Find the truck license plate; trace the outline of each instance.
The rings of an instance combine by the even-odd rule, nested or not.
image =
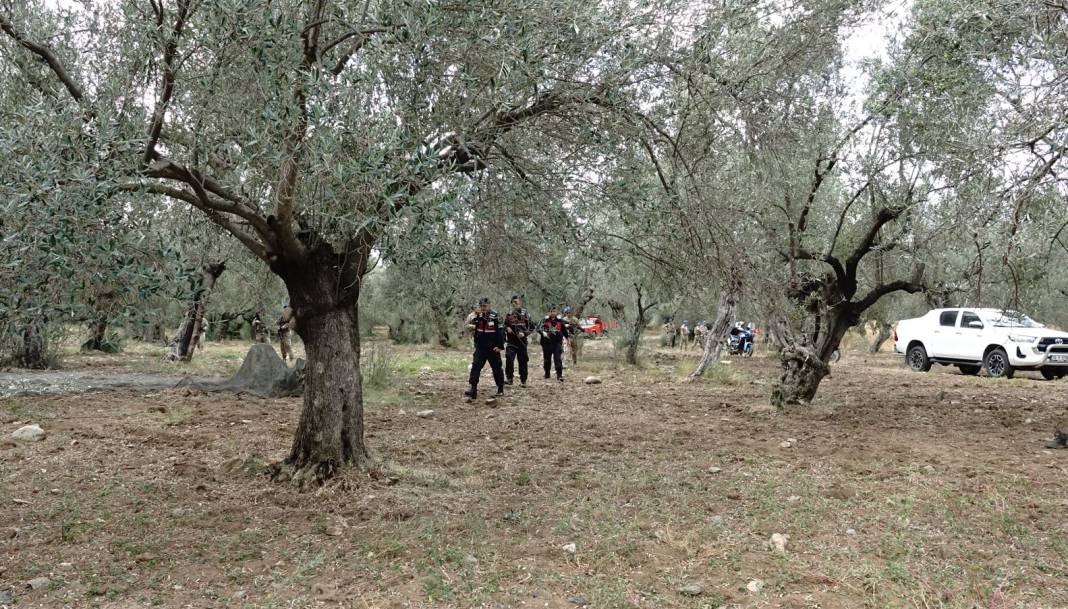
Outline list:
[[[1059,354],[1055,355],[1050,355],[1050,362],[1068,362],[1068,354]]]

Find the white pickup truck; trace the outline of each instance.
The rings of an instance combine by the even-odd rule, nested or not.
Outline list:
[[[932,310],[922,317],[899,321],[894,331],[895,351],[904,354],[907,365],[915,371],[926,372],[935,364],[958,366],[962,374],[975,375],[985,368],[990,377],[1012,378],[1016,370],[1038,370],[1047,380],[1056,380],[1068,375],[1068,333],[1050,330],[1021,313],[1007,310],[974,308],[948,308]]]

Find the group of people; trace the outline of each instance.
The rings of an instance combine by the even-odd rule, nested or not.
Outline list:
[[[708,326],[704,320],[697,321],[691,327],[688,320],[683,320],[681,324],[676,326],[673,320],[669,318],[662,326],[666,345],[673,348],[688,349],[702,345],[708,332]]]
[[[294,329],[296,321],[292,307],[287,303],[283,305],[281,316],[277,322],[277,334],[280,345],[281,357],[285,362],[294,357],[291,340],[291,334]],[[254,343],[269,343],[269,332],[259,313],[256,313],[252,322],[252,331]]]
[[[688,320],[683,320],[677,327],[672,319],[668,318],[662,326],[663,336],[663,344],[672,348],[686,349],[699,348],[703,345],[710,330],[706,320],[699,320],[691,326]],[[758,332],[754,324],[739,321],[734,324],[730,332],[731,336],[742,335],[752,341]]]
[[[511,298],[511,309],[503,318],[491,308],[489,299],[484,297],[480,299],[477,309],[471,312],[466,319],[466,328],[473,333],[474,351],[469,378],[469,389],[463,394],[470,399],[476,399],[481,370],[489,363],[497,389],[496,396],[503,396],[505,385],[512,385],[517,367],[521,387],[526,387],[528,379],[528,340],[533,335],[537,335],[542,349],[544,378],[549,380],[554,369],[558,381],[563,383],[563,348],[566,341],[569,346],[573,365],[577,364],[581,343],[582,328],[570,307],[564,307],[562,318],[556,306],[550,306],[540,322],[535,323],[523,306],[523,298],[517,295]],[[505,354],[505,364],[502,368],[501,352]]]

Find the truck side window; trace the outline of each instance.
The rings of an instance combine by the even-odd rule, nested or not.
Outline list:
[[[940,326],[953,327],[956,325],[956,322],[959,311],[955,310],[945,311],[940,314]]]
[[[981,328],[982,323],[980,318],[976,314],[972,312],[967,311],[962,314],[961,322],[960,326],[963,328],[969,328],[972,322],[979,322]]]

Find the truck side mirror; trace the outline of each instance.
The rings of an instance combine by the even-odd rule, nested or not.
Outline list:
[[[968,327],[971,328],[979,329],[983,329],[984,327],[983,323],[981,321],[973,320],[968,323]]]

